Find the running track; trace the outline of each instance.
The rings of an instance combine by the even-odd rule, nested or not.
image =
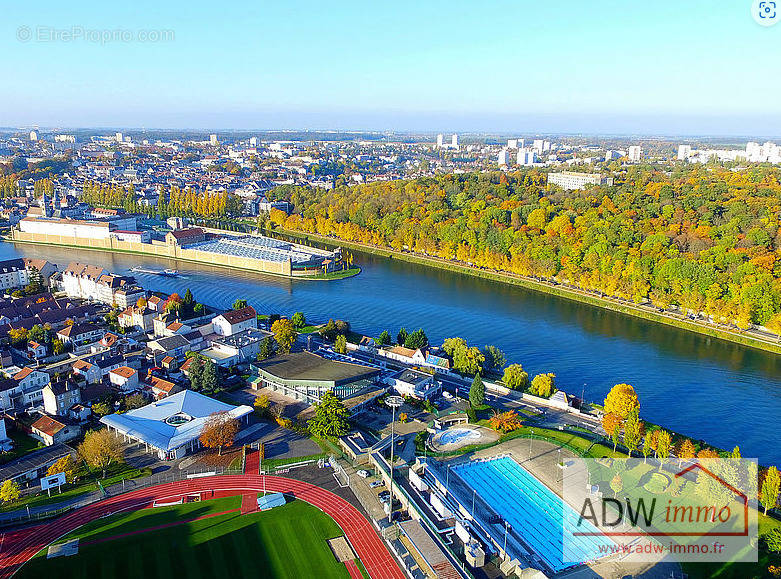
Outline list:
[[[58,538],[95,519],[122,511],[130,511],[150,507],[154,501],[174,500],[185,495],[208,492],[204,497],[241,495],[250,492],[260,492],[263,488],[263,477],[258,475],[231,475],[199,478],[175,482],[141,489],[94,503],[49,522],[4,534],[0,543],[0,579],[9,578],[25,562],[46,546]],[[266,476],[266,491],[290,494],[317,507],[330,516],[338,523],[372,579],[405,579],[404,575],[372,525],[353,505],[331,492],[308,483],[284,477]]]

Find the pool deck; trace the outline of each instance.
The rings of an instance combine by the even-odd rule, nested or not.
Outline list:
[[[443,430],[432,437],[429,447],[433,450],[439,452],[448,452],[457,450],[467,445],[491,443],[496,441],[499,437],[498,433],[490,429],[477,425],[455,425]],[[455,442],[442,444],[439,439],[442,435],[457,429],[469,429],[474,431],[480,435],[475,438],[463,438]]]
[[[456,464],[476,459],[483,459],[508,454],[561,498],[563,494],[563,470],[557,466],[560,461],[566,462],[577,457],[572,451],[542,440],[517,438],[490,448],[445,461],[446,464]],[[595,579],[599,577],[617,579],[629,575],[646,579],[668,579],[672,576],[681,577],[681,570],[678,563],[668,558],[646,563],[638,563],[622,561],[614,557],[560,572],[554,577],[572,579]]]

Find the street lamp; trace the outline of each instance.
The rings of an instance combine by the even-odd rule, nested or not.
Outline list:
[[[403,399],[399,396],[392,395],[386,398],[386,403],[392,410],[391,437],[390,473],[390,483],[389,488],[390,492],[389,523],[392,523],[393,503],[393,480],[394,458],[394,452],[395,442],[394,438],[395,434],[395,411],[403,404]]]
[[[506,547],[507,549],[507,537],[509,525],[509,524],[505,519],[504,524],[505,529],[504,548],[504,555],[506,559],[507,557],[508,559]]]
[[[533,429],[530,429],[529,448],[529,460],[531,460],[532,443],[533,437],[533,433],[534,435]]]

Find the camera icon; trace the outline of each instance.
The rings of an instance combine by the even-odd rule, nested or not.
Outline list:
[[[777,5],[775,0],[754,0],[752,7],[752,16],[756,22],[762,26],[767,27],[775,25],[779,19],[779,13],[777,9]]]

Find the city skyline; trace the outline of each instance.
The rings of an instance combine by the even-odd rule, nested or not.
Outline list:
[[[9,6],[1,31],[11,81],[0,92],[5,112],[1,125],[132,127],[218,129],[384,131],[536,132],[604,134],[766,136],[781,135],[781,108],[772,97],[781,87],[781,80],[771,73],[780,27],[763,28],[752,20],[749,1],[714,7],[702,2],[678,6],[668,2],[648,6],[627,6],[610,1],[582,7],[570,1],[529,11],[526,5],[498,1],[487,6],[433,3],[396,5],[393,10],[345,3],[325,10],[314,5],[245,7],[239,20],[232,14],[216,14],[207,4],[195,3],[187,15],[177,6],[142,4],[141,9],[119,6],[65,8],[47,2],[34,6]],[[143,34],[154,37],[150,42],[137,40]]]

